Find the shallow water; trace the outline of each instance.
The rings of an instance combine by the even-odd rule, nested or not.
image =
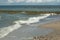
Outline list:
[[[21,14],[8,14],[2,13],[4,14],[0,14],[0,18],[1,16],[0,21],[0,38],[2,38],[1,40],[9,40],[7,39],[11,40],[11,39],[15,40],[19,39],[18,40],[22,39],[21,40],[24,38],[28,37],[29,38],[30,37],[42,35],[45,35],[53,31],[53,29],[39,28],[37,28],[38,25],[43,24],[47,22],[49,22],[55,20],[60,20],[60,15],[52,15],[48,14],[40,15],[41,14],[37,15],[33,15]],[[15,30],[15,31],[14,32],[14,30]],[[5,36],[6,36],[7,37],[5,37]],[[4,38],[3,38],[3,37],[4,37]]]

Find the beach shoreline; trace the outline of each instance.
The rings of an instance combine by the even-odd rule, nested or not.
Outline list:
[[[21,40],[27,37],[31,38],[30,37],[40,36],[38,38],[42,36],[43,37],[43,36],[45,37],[44,35],[46,35],[49,36],[50,39],[50,35],[53,35],[55,33],[56,34],[56,31],[58,33],[58,30],[57,29],[55,29],[54,25],[59,25],[60,24],[60,18],[59,17],[60,17],[60,15],[57,15],[57,16],[55,15],[51,17],[50,16],[48,17],[45,20],[43,19],[43,21],[40,20],[39,23],[33,23],[34,24],[26,25],[24,24],[22,25],[22,27],[8,34],[8,35],[2,38],[0,40],[17,40],[18,39],[18,40]],[[45,27],[45,25],[49,24],[50,26]],[[19,21],[17,21],[20,26]],[[55,24],[55,22],[58,22],[57,24]],[[51,23],[52,25],[50,25]],[[15,25],[18,26],[18,25]],[[41,27],[39,28],[39,27]],[[52,23],[53,23],[53,24]],[[53,26],[52,26],[53,25]],[[51,26],[51,27],[50,26]],[[53,27],[53,28],[52,27]],[[59,27],[58,28],[59,28]],[[60,30],[60,29],[59,29]],[[60,33],[59,33],[60,34]],[[54,35],[55,36],[55,35]],[[27,39],[28,39],[28,38]],[[44,39],[44,38],[43,39]]]
[[[43,35],[41,39],[41,36],[38,36],[38,39],[42,40],[46,40],[44,39],[49,40],[60,40],[60,19],[59,21],[55,21],[51,22],[41,25],[40,25],[37,27],[48,28],[54,29],[54,31],[44,36]]]

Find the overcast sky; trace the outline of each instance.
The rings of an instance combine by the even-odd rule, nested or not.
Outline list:
[[[0,5],[60,5],[60,0],[0,0]]]

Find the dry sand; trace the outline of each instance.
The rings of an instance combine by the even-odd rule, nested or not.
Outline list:
[[[60,21],[56,21],[52,22],[45,24],[38,26],[39,27],[47,28],[51,28],[54,29],[54,32],[48,34],[44,36],[38,36],[33,38],[33,40],[60,40]]]

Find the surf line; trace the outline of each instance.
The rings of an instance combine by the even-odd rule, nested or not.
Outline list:
[[[51,15],[49,14],[45,14],[44,16],[32,17],[31,17],[27,20],[26,21],[20,20],[12,22],[16,24],[6,27],[0,29],[0,38],[2,38],[6,36],[11,32],[23,26],[20,24],[28,24],[26,25],[33,23],[39,22],[40,19],[43,19]]]

